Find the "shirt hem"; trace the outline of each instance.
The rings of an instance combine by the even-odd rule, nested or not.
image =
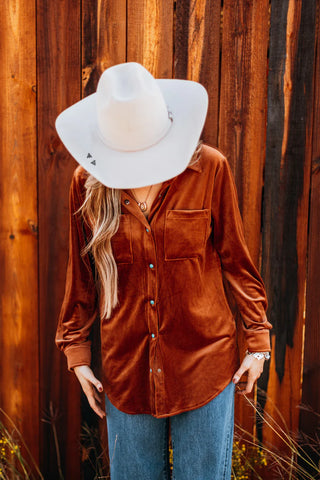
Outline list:
[[[134,415],[145,414],[153,416],[155,418],[166,418],[181,414],[182,413],[194,410],[203,406],[207,404],[221,393],[229,384],[232,380],[233,374],[222,386],[218,391],[211,395],[205,400],[187,407],[178,409],[173,412],[162,414],[156,414],[149,411],[142,411],[136,412],[130,411],[126,409],[122,409],[117,406],[112,398],[107,394],[106,389],[104,389],[105,393],[112,404],[117,409],[122,412],[130,415]]]

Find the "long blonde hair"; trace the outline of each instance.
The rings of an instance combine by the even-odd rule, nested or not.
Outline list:
[[[92,235],[86,246],[81,250],[81,255],[92,254],[94,260],[96,277],[95,280],[99,295],[99,302],[101,318],[110,318],[113,310],[117,306],[118,300],[118,274],[117,265],[114,258],[111,245],[111,239],[118,229],[120,221],[121,209],[121,190],[107,187],[102,184],[91,175],[89,174],[85,182],[86,195],[83,203],[77,213],[81,212],[84,220],[90,227]],[[194,165],[199,159],[201,155],[202,141],[200,140],[193,155],[188,165]]]

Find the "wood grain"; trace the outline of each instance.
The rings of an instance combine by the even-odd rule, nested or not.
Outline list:
[[[0,30],[1,34],[0,55],[2,66],[0,74],[1,137],[0,188],[0,224],[1,228],[0,247],[1,308],[0,315],[0,341],[1,359],[0,382],[0,406],[12,420],[22,434],[36,462],[39,462],[39,380],[38,347],[39,335],[37,318],[38,304],[38,240],[36,134],[36,68],[35,47],[36,41],[35,18],[35,4],[26,0],[14,0],[3,4],[0,19]],[[0,418],[12,433],[13,427],[1,413]],[[31,460],[23,448],[22,450],[29,464]]]
[[[320,298],[317,287],[320,283],[320,187],[320,25],[319,8],[316,26],[316,53],[314,75],[313,123],[312,130],[308,134],[308,138],[312,139],[312,153],[310,203],[308,249],[308,269],[306,287],[305,343],[303,368],[302,401],[303,406],[310,410],[302,410],[300,415],[300,429],[303,434],[308,435],[315,440],[318,433],[318,415],[320,411],[320,392],[319,388],[320,382],[320,326],[319,322],[320,314]],[[319,451],[308,450],[308,454],[312,456],[315,463],[319,465]]]
[[[209,104],[207,117],[205,127],[202,136],[203,140],[216,147],[218,139],[219,84],[220,64],[220,16],[221,2],[216,0],[187,1],[183,0],[177,0],[176,5],[174,74],[174,78],[191,80],[199,82],[207,89],[209,96]]]
[[[141,1],[131,0],[127,0],[127,62],[135,61],[141,63],[144,67],[150,71],[155,78],[171,78],[173,67],[173,0],[145,0]]]
[[[61,457],[61,468],[65,478],[80,478],[80,451],[79,447],[80,417],[80,389],[76,377],[68,372],[65,356],[56,348],[54,340],[58,316],[63,299],[68,252],[68,201],[70,180],[76,163],[69,155],[58,138],[55,128],[55,119],[62,110],[81,98],[80,7],[78,0],[64,0],[57,2],[42,0],[37,9],[37,54],[38,84],[38,180],[39,202],[39,228],[41,233],[39,244],[39,256],[41,260],[39,271],[39,301],[41,413],[44,418],[48,417],[51,402],[57,414],[55,421]],[[49,423],[43,423],[40,434],[41,466],[45,478],[55,480],[59,477],[52,427]]]
[[[106,69],[115,64],[122,63],[126,61],[126,0],[111,1],[109,0],[102,0],[98,2],[93,2],[89,0],[82,0],[82,42],[81,46],[82,50],[82,96],[86,96],[96,90],[97,83],[102,72]]]
[[[273,358],[269,368],[267,389],[270,400],[266,404],[266,410],[277,419],[277,408],[281,412],[289,430],[297,431],[299,420],[298,406],[301,398],[301,382],[305,305],[306,263],[308,226],[307,222],[310,181],[311,154],[310,133],[312,126],[312,104],[313,96],[312,87],[314,52],[314,23],[316,2],[290,2],[274,2],[271,6],[270,61],[268,92],[268,114],[263,231],[263,274],[269,296],[269,318],[274,327]],[[279,446],[279,441],[270,431],[265,431],[264,437]]]
[[[257,2],[225,1],[223,11],[223,23],[219,123],[219,147],[226,155],[233,169],[236,181],[240,208],[242,213],[248,247],[255,263],[259,264],[261,209],[264,158],[267,79],[267,64],[269,5],[268,1]]]
[[[259,267],[261,232],[261,205],[262,199],[265,135],[266,98],[267,84],[267,59],[268,39],[269,1],[253,2],[231,1],[224,1],[223,10],[223,20],[219,119],[219,147],[227,157],[232,167],[236,182],[240,207],[243,219],[246,240],[254,263]],[[254,412],[248,406],[242,397],[238,397],[236,404],[236,420],[249,431],[254,431]],[[239,336],[239,349],[242,358],[246,347],[238,314],[237,321]]]
[[[103,0],[95,4],[87,0],[82,0],[82,45],[82,93],[84,97],[96,91],[98,81],[104,70],[116,64],[126,62],[126,47],[127,43],[126,32],[126,0],[117,1]],[[99,474],[109,475],[109,465],[107,459],[107,455],[102,452],[108,452],[106,423],[105,419],[100,420],[93,412],[85,397],[82,393],[81,398],[81,423],[83,427],[89,428],[91,432],[99,432],[99,438],[94,438],[95,450],[90,450],[92,438],[87,439],[88,448],[84,452],[82,466],[82,474],[84,478],[94,478],[95,470],[92,466],[96,464],[96,455],[100,455],[100,467]],[[98,318],[91,332],[92,346],[92,368],[96,377],[101,379],[100,321]]]

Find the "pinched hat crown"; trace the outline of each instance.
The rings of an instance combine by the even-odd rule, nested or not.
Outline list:
[[[101,136],[106,145],[116,150],[129,151],[136,151],[150,147],[160,141],[167,132],[171,125],[166,104],[161,91],[154,77],[141,65],[134,62],[120,64],[106,70],[100,78],[97,88],[97,120]]]

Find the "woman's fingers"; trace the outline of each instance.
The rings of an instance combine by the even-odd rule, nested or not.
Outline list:
[[[236,372],[233,377],[233,383],[237,384],[239,381],[241,377],[249,368],[251,359],[246,356],[245,356],[239,368]]]
[[[255,382],[258,377],[253,376],[255,375],[250,375],[250,373],[249,373],[245,389],[241,391],[239,391],[243,394],[247,394],[251,393],[252,390]]]
[[[98,394],[96,391],[94,386],[87,380],[86,379],[82,385],[83,390],[88,400],[88,402],[90,406],[100,418],[101,418],[105,417],[105,413],[100,406],[101,400],[98,396]]]
[[[237,384],[239,381],[241,377],[245,372],[247,370],[243,367],[243,363],[238,370],[236,372],[233,377],[233,383]]]
[[[105,417],[105,413],[100,406],[97,401],[94,393],[92,385],[89,391],[87,393],[85,392],[90,406],[100,418],[104,418]],[[100,400],[99,400],[100,402],[102,401]]]
[[[83,365],[74,368],[75,373],[88,400],[90,406],[100,418],[105,417],[105,413],[101,407],[101,398],[98,391],[102,393],[103,389],[101,382],[95,377],[93,372],[89,366]]]
[[[93,372],[89,366],[88,368],[83,371],[83,374],[86,379],[92,384],[93,384],[98,391],[101,392],[103,391],[103,388],[101,383],[95,376]]]
[[[100,404],[101,404],[101,399],[100,394],[95,390],[97,389],[93,389],[93,393],[96,401]]]
[[[251,392],[256,381],[260,376],[263,370],[264,360],[259,360],[251,356],[246,356],[243,360],[239,368],[236,372],[233,377],[233,381],[236,385],[244,373],[248,372],[248,375],[246,385],[244,389],[238,389],[236,392],[243,395]]]

